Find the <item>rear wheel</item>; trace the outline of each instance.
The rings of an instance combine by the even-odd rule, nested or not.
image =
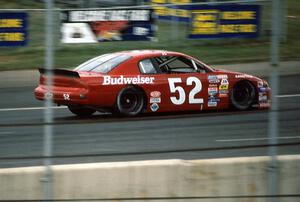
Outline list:
[[[254,103],[256,99],[256,93],[255,88],[251,82],[247,81],[240,81],[233,87],[230,98],[232,103],[233,107],[239,110],[245,110],[251,108],[252,104],[254,104]]]
[[[129,87],[126,87],[120,91],[117,97],[115,109],[115,111],[119,114],[126,116],[135,116],[141,113],[144,108],[145,104],[144,94],[143,91],[137,88],[132,86],[127,86]]]
[[[86,116],[90,116],[97,111],[86,107],[78,106],[68,106],[69,110],[74,114],[78,116],[84,117]]]

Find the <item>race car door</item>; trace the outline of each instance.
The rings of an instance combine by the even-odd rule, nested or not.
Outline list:
[[[162,56],[153,58],[152,61],[156,67],[159,73],[156,77],[156,81],[160,81],[160,89],[162,89],[161,98],[160,111],[173,111],[202,110],[207,108],[208,106],[209,95],[208,94],[208,77],[207,77],[209,70],[193,59],[182,56],[169,56]],[[217,100],[212,100],[215,102],[209,104],[211,108],[217,108],[218,105]],[[215,90],[218,88],[215,86]],[[150,107],[151,110],[151,104]]]

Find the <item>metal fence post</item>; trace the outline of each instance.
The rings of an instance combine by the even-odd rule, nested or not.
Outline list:
[[[173,11],[171,11],[172,16],[171,17],[171,23],[172,29],[171,27],[172,33],[172,39],[174,40],[173,43],[176,43],[178,39],[178,26],[179,24],[178,19],[176,15],[177,9],[180,7],[178,6],[180,5],[176,4],[174,5],[173,5],[169,7],[168,8]]]
[[[278,142],[277,138],[278,136],[278,97],[277,99],[279,82],[278,79],[279,55],[279,50],[280,30],[281,26],[280,25],[280,15],[278,15],[280,12],[280,0],[272,0],[272,24],[271,47],[271,62],[272,70],[270,78],[270,82],[272,89],[272,103],[271,107],[269,111],[269,121],[268,128],[269,144],[274,146],[269,146],[268,152],[271,158],[271,161],[269,165],[268,174],[268,191],[270,195],[275,197],[270,197],[270,201],[274,202],[277,201],[276,195],[278,194],[278,183],[277,174],[278,170],[277,153],[277,147],[275,146]]]
[[[282,7],[281,16],[281,40],[284,42],[286,42],[287,38],[287,28],[288,30],[287,23],[288,25],[287,21],[287,17],[286,19],[287,13],[287,4],[286,0],[281,0],[281,4],[280,7]]]
[[[53,69],[53,0],[47,0],[46,3],[45,32],[46,39],[45,46],[45,68],[50,71],[47,71],[47,77],[46,81],[47,91],[48,92],[46,97],[44,115],[44,154],[44,162],[45,170],[43,182],[44,200],[47,201],[51,200],[53,197],[53,185],[52,181],[53,179],[53,175],[51,166],[52,162],[51,160],[52,154],[52,143],[53,129],[52,122],[53,124],[52,98],[51,94],[52,84],[52,76],[51,70]]]

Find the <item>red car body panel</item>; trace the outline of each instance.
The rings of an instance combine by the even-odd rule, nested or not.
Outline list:
[[[78,71],[80,77],[78,78],[53,74],[53,85],[50,93],[48,92],[45,83],[46,75],[41,73],[39,86],[35,90],[35,97],[40,100],[44,100],[46,96],[51,96],[53,102],[59,105],[74,105],[87,106],[97,108],[113,108],[117,97],[120,91],[129,85],[133,85],[143,90],[146,96],[146,112],[155,112],[207,110],[225,109],[229,108],[231,104],[230,97],[233,86],[239,81],[244,80],[251,82],[256,89],[257,99],[256,108],[265,108],[270,106],[270,89],[266,81],[250,75],[234,72],[215,70],[206,65],[200,61],[190,56],[180,53],[167,51],[147,50],[142,51],[132,51],[118,52],[132,57],[123,62],[106,74],[102,73],[88,72]],[[203,73],[197,72],[162,74],[141,74],[139,66],[139,62],[145,59],[150,58],[161,57],[162,56],[169,56],[184,57],[197,63],[207,70]]]

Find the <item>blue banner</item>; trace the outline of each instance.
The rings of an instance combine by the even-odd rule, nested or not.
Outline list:
[[[191,12],[190,25],[190,30],[187,38],[193,39],[202,38],[219,38],[240,37],[253,38],[259,36],[260,28],[260,5],[244,5],[230,4],[228,5],[204,6],[195,6]]]
[[[154,39],[156,28],[152,9],[108,9],[108,10],[82,11],[78,10],[74,11],[66,11],[62,12],[62,43],[93,43],[111,41],[133,41],[150,40]]]
[[[0,46],[23,46],[27,44],[28,37],[27,28],[28,24],[27,19],[27,13],[23,12],[3,12],[1,13],[0,14]]]
[[[213,5],[213,3],[209,5],[194,5],[190,3],[205,2],[210,2],[206,0],[150,0],[150,3],[155,6],[153,7],[158,18],[162,20],[168,20],[185,22],[189,23],[190,29],[188,36],[189,39],[206,38],[217,38],[242,37],[253,38],[259,36],[260,28],[260,5],[231,4]]]
[[[156,15],[159,20],[168,20],[185,22],[189,22],[190,18],[190,11],[194,9],[192,8],[196,6],[194,5],[181,5],[183,4],[187,4],[203,2],[208,2],[208,0],[149,0],[149,1],[153,6]]]

